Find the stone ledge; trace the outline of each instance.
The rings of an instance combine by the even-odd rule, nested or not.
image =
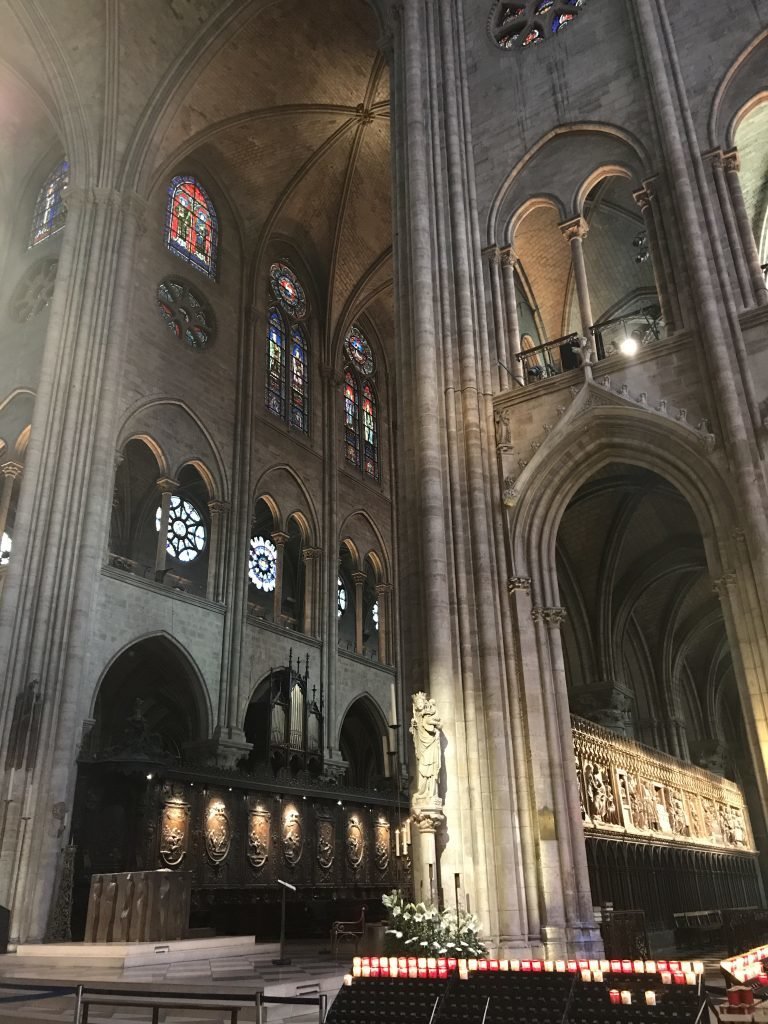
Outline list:
[[[223,615],[226,609],[223,604],[212,602],[205,598],[189,594],[185,592],[166,587],[153,581],[144,579],[129,572],[104,565],[101,569],[102,575],[131,586],[177,601],[193,605],[197,607]]]

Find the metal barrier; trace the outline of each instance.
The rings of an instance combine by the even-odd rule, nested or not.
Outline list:
[[[88,1024],[89,1006],[142,1007],[152,1010],[152,1024],[158,1024],[160,1009],[203,1009],[220,1010],[230,1014],[230,1024],[237,1024],[240,1010],[255,1005],[257,1024],[263,1024],[265,1005],[318,1006],[318,1024],[324,1024],[327,1015],[328,997],[324,992],[315,997],[289,997],[265,996],[261,990],[252,993],[241,992],[191,993],[155,989],[118,988],[107,986],[90,986],[51,982],[46,984],[8,980],[0,982],[0,990],[9,990],[20,994],[0,997],[0,1004],[37,1001],[45,999],[70,996],[75,996],[73,1024]]]

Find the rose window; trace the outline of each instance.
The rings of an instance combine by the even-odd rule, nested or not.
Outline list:
[[[289,315],[297,320],[303,320],[307,313],[307,303],[304,289],[296,276],[287,265],[279,262],[272,265],[270,269],[270,285],[275,298]]]
[[[491,11],[490,29],[493,40],[501,49],[526,48],[544,41],[574,21],[587,0],[516,0],[516,2],[500,2],[496,1]]]
[[[10,301],[10,315],[18,323],[28,322],[45,310],[52,300],[58,265],[58,259],[48,258],[35,262],[16,287]]]
[[[197,508],[188,501],[174,494],[170,501],[166,547],[167,554],[183,562],[190,562],[196,559],[203,550],[206,542],[206,529],[201,515]],[[159,533],[161,525],[162,511],[159,506],[156,512],[156,529]]]
[[[251,539],[249,561],[249,579],[257,588],[266,592],[270,592],[275,590],[277,575],[277,550],[272,541],[261,537],[255,537]]]
[[[182,280],[169,278],[161,283],[158,288],[157,297],[161,315],[169,329],[175,336],[195,349],[203,349],[213,340],[214,330],[213,317],[204,300]]]
[[[344,346],[347,357],[360,373],[367,377],[374,373],[374,360],[372,351],[368,342],[358,328],[353,326],[347,335]]]
[[[339,618],[343,615],[346,610],[348,601],[347,598],[347,591],[340,576],[337,580],[337,613]]]

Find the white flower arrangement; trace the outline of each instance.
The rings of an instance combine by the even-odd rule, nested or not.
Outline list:
[[[382,901],[390,913],[390,926],[386,931],[388,952],[390,956],[399,953],[417,952],[433,956],[482,957],[487,955],[486,948],[479,939],[480,926],[475,916],[462,911],[448,910],[440,911],[437,907],[420,903],[407,903],[399,889],[383,896]]]

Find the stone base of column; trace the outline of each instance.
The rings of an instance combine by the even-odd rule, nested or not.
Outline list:
[[[208,740],[190,746],[185,749],[191,756],[229,770],[236,768],[238,762],[249,755],[253,748],[253,744],[247,743],[244,732],[240,730],[221,728],[217,728],[212,737]]]

